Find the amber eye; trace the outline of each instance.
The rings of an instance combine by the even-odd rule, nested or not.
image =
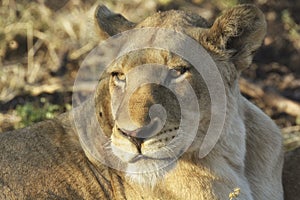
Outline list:
[[[126,79],[126,77],[124,73],[120,72],[112,72],[111,75],[113,79],[113,82],[118,86],[119,86],[124,83],[125,83]]]
[[[189,69],[189,68],[182,66],[178,67],[175,68],[170,70],[170,75],[174,78],[180,77],[182,75],[186,73]]]
[[[113,72],[111,73],[112,77],[116,78],[121,81],[123,81],[127,78],[126,77],[122,72]]]

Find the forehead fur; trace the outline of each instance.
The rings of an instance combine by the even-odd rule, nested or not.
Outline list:
[[[205,19],[198,15],[190,12],[185,11],[173,10],[169,10],[171,11],[160,12],[156,13],[153,15],[147,18],[143,21],[138,24],[137,26],[138,28],[147,27],[159,27],[163,28],[182,29],[186,28],[195,27],[208,28],[209,26],[208,22]]]
[[[150,49],[145,49],[137,51],[133,51],[119,58],[113,62],[110,68],[110,71],[114,71],[119,69],[123,71],[129,71],[131,68],[139,66],[145,64],[159,64],[167,66],[171,68],[182,66],[187,66],[190,64],[189,63],[179,56],[171,52],[164,50],[156,49],[148,48]]]
[[[134,23],[130,22],[125,18],[122,15],[112,12],[104,6],[99,6],[96,10],[95,17],[101,31],[107,35],[112,36],[123,31],[137,28],[150,27],[171,29],[185,34],[191,37],[202,45],[212,56],[215,60],[223,60],[231,62],[235,65],[238,70],[242,70],[246,68],[251,64],[254,53],[261,44],[266,32],[266,22],[263,13],[255,6],[248,4],[244,4],[229,9],[216,19],[214,23],[210,27],[205,19],[198,15],[185,11],[172,11],[159,12],[138,23]]]
[[[209,23],[202,17],[194,13],[187,11],[175,10],[171,10],[169,11],[159,12],[152,15],[147,18],[143,21],[137,24],[135,28],[154,27],[172,29],[182,33],[186,34],[191,37],[198,41],[203,45],[205,44],[201,41],[198,39],[202,37],[201,36],[202,32],[206,30],[210,27]]]

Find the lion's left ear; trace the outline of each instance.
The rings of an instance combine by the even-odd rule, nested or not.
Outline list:
[[[255,5],[243,4],[232,8],[228,10],[222,15],[218,17],[210,29],[206,33],[206,41],[210,43],[214,48],[217,53],[222,53],[227,54],[234,63],[238,69],[242,70],[248,67],[251,63],[255,52],[261,45],[266,33],[266,23],[264,15],[261,10],[254,6]]]
[[[94,18],[95,16],[95,21],[100,31],[100,36],[103,37],[108,38],[106,37],[112,36],[127,30],[132,29],[135,25],[135,23],[129,21],[123,16],[121,14],[115,13],[109,10],[106,6],[102,5],[98,5],[95,11]]]

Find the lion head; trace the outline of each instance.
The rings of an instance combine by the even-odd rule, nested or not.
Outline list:
[[[164,49],[146,48],[131,51],[125,55],[120,56],[111,63],[100,79],[94,99],[96,107],[97,118],[105,134],[109,139],[108,145],[112,152],[111,156],[121,165],[125,167],[128,177],[133,181],[152,185],[176,166],[176,160],[182,155],[198,153],[201,144],[208,128],[213,113],[210,92],[203,77],[189,61],[177,54]],[[254,53],[261,44],[265,34],[266,26],[264,17],[260,10],[251,5],[241,5],[226,11],[210,26],[206,20],[195,14],[182,11],[169,11],[157,13],[138,23],[132,23],[119,14],[115,14],[102,5],[98,7],[95,14],[96,20],[102,36],[113,36],[125,31],[136,30],[148,28],[165,29],[174,31],[185,35],[204,48],[216,65],[224,85],[226,97],[226,113],[234,112],[232,107],[239,95],[238,82],[237,82],[240,72],[251,64]],[[165,39],[172,42],[172,38],[163,38],[157,31],[147,43],[151,44],[158,39],[163,43]],[[136,37],[129,38],[127,42],[138,43],[143,40],[143,34]],[[197,108],[189,104],[189,98],[195,97],[197,101]],[[189,132],[196,122],[197,126],[195,135]],[[230,117],[226,116],[224,130],[227,126],[226,121]],[[120,44],[121,48],[126,48],[126,44]],[[174,41],[173,46],[181,46]],[[194,91],[191,95],[189,91],[190,87]],[[183,110],[181,106],[187,106],[187,110]],[[183,119],[187,123],[181,123]]]

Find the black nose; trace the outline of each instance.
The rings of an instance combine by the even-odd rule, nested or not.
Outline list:
[[[152,136],[156,134],[161,130],[163,125],[161,120],[157,117],[152,120],[151,121],[148,125],[142,127],[135,130],[130,131],[125,129],[119,128],[125,135],[132,137],[144,139],[150,138]]]
[[[142,143],[147,139],[155,135],[161,130],[162,126],[161,120],[158,118],[154,118],[149,124],[145,126],[132,131],[126,130],[127,129],[118,128],[119,131],[129,139],[132,143],[136,145],[140,153]]]

